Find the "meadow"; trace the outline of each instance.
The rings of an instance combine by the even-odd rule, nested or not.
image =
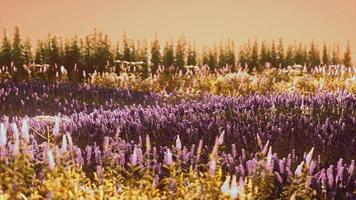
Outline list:
[[[0,199],[7,199],[354,199],[356,194],[356,171],[355,167],[356,151],[356,69],[340,65],[315,67],[309,72],[301,66],[294,65],[284,69],[267,68],[261,72],[250,73],[241,67],[237,72],[226,67],[213,74],[206,65],[189,69],[184,73],[168,74],[162,71],[144,78],[138,72],[127,71],[119,74],[111,72],[88,74],[83,83],[75,83],[68,81],[66,70],[54,81],[43,80],[44,75],[36,74],[24,81],[14,81],[4,70],[0,93],[0,128]]]

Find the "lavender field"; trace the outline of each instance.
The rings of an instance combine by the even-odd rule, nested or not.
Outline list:
[[[327,72],[325,67],[313,71],[309,76],[307,72],[291,70],[282,72],[289,80],[280,80],[285,84],[311,76],[315,80],[322,79],[323,85],[305,85],[292,91],[270,88],[266,91],[245,80],[246,86],[236,85],[233,90],[238,92],[240,87],[251,88],[252,93],[236,95],[218,95],[208,89],[197,92],[173,93],[180,88],[180,80],[185,80],[190,73],[177,77],[173,85],[173,92],[154,92],[150,89],[160,82],[160,74],[148,81],[151,85],[145,89],[131,80],[123,87],[119,87],[121,79],[111,79],[106,76],[97,75],[87,83],[73,83],[62,79],[51,83],[42,80],[13,81],[8,79],[1,82],[0,99],[0,197],[6,199],[141,199],[353,199],[356,195],[356,109],[355,82],[348,82],[355,77],[353,69],[341,69]],[[235,83],[247,79],[243,72],[221,72],[219,76],[199,71],[194,77],[212,77],[208,80],[196,79],[202,82],[212,82],[216,79],[224,82],[222,90],[231,91],[231,77],[237,77]],[[256,73],[248,78],[263,80]],[[332,87],[336,81],[341,87],[335,91]],[[188,86],[196,91],[196,80]],[[277,78],[276,73],[266,73]]]
[[[356,25],[356,0],[327,1],[323,0],[278,0],[258,1],[236,0],[213,1],[205,0],[145,1],[129,0],[62,0],[58,1],[38,0],[0,0],[0,110],[0,200],[356,200]]]

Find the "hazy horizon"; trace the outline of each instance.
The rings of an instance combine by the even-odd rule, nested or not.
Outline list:
[[[6,27],[12,36],[14,26],[20,26],[23,38],[28,36],[34,41],[46,37],[48,33],[65,37],[76,35],[82,36],[92,33],[95,28],[109,35],[112,42],[121,40],[124,32],[134,39],[144,39],[151,40],[156,32],[161,41],[175,39],[184,34],[189,41],[195,42],[199,48],[217,43],[221,40],[231,39],[236,42],[237,47],[251,39],[257,38],[259,41],[277,39],[281,37],[286,44],[296,41],[308,44],[313,40],[320,45],[324,43],[331,45],[339,44],[343,53],[348,40],[351,44],[354,58],[356,51],[356,27],[351,20],[356,19],[356,0],[342,0],[338,1],[324,0],[308,1],[304,0],[294,1],[273,0],[269,1],[236,1],[228,0],[220,2],[205,0],[190,1],[186,0],[176,1],[149,1],[145,0],[141,1],[133,0],[128,2],[111,0],[95,1],[77,0],[73,1],[65,0],[58,2],[50,0],[35,0],[29,1],[11,0],[0,0],[2,4],[0,8],[0,28]]]

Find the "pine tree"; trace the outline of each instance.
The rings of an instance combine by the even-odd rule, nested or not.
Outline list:
[[[270,60],[272,67],[277,68],[278,66],[278,57],[276,48],[274,40],[272,42],[271,51],[270,56],[271,54]]]
[[[346,50],[344,54],[343,64],[347,67],[352,67],[351,56],[351,46],[349,40],[346,47]]]
[[[195,44],[193,44],[193,48],[191,44],[189,44],[188,49],[187,64],[189,66],[196,66],[197,64],[197,52],[196,54]]]
[[[184,72],[185,72],[185,67],[184,69],[185,63],[185,59],[186,49],[185,51],[186,46],[186,42],[184,37],[183,37],[177,41],[176,49],[175,54],[175,67],[177,67],[179,71],[180,70]]]
[[[38,40],[37,43],[35,53],[35,63],[37,64],[41,64],[45,63],[43,61],[43,54],[42,56],[43,48],[43,44],[41,40]]]
[[[218,63],[219,67],[224,67],[227,63],[227,58],[226,60],[227,54],[227,49],[228,47],[222,44],[224,43],[220,42],[219,47],[219,56],[217,57],[219,57],[218,61],[219,59]]]
[[[245,45],[244,46],[240,46],[239,55],[239,62],[242,67],[244,67],[247,63],[248,61],[247,58],[248,60],[247,56],[248,56],[246,52],[246,48],[247,49]]]
[[[329,65],[330,63],[330,59],[328,50],[326,45],[325,42],[323,46],[323,50],[322,59],[323,65]]]
[[[49,58],[49,62],[48,64],[52,65],[57,64],[57,65],[59,64],[60,56],[60,48],[57,37],[55,36],[51,37],[50,35],[48,39],[49,41]]]
[[[278,43],[277,52],[277,62],[278,66],[281,65],[283,67],[285,67],[286,63],[285,65],[284,51],[283,42],[281,38],[280,38]]]
[[[31,42],[30,38],[26,38],[25,42],[24,40],[23,51],[23,56],[22,54],[24,64],[30,64],[33,60],[32,53],[32,49]]]
[[[209,67],[211,71],[215,71],[217,67],[218,61],[217,57],[218,57],[217,49],[216,46],[214,48],[209,50],[207,64]]]
[[[124,33],[123,42],[123,46],[124,50],[123,51],[123,60],[125,61],[129,61],[130,63],[133,59],[132,58],[132,50],[130,48],[131,44],[130,46],[129,41],[126,35],[126,33]]]
[[[11,62],[11,55],[12,47],[11,42],[7,36],[7,33],[5,28],[4,30],[2,42],[1,49],[0,53],[1,53],[0,59],[1,65],[10,66]]]
[[[163,53],[163,64],[165,68],[165,71],[168,71],[168,68],[174,65],[174,54],[173,45],[173,41],[169,41],[171,42],[166,42],[165,47]]]
[[[234,70],[236,60],[235,55],[235,46],[233,41],[232,40],[228,40],[227,45],[226,56],[225,54],[226,64],[229,65]]]
[[[268,51],[267,46],[265,41],[262,41],[261,46],[260,55],[259,64],[262,69],[269,60],[268,59]]]
[[[303,48],[301,43],[299,43],[298,47],[295,53],[295,59],[294,57],[295,64],[303,65],[305,64],[304,53]]]
[[[340,52],[339,45],[336,45],[336,48],[334,44],[333,49],[331,63],[334,65],[340,64]]]
[[[65,61],[64,59],[65,66],[68,72],[68,79],[70,80],[74,80],[79,77],[74,76],[79,72],[74,70],[76,65],[78,70],[79,67],[81,58],[81,49],[79,45],[78,37],[76,36],[74,36],[71,40],[67,40],[65,44],[64,51],[65,57]]]
[[[138,56],[138,61],[139,61],[143,62],[142,67],[142,73],[143,77],[148,77],[149,73],[148,62],[148,51],[147,42],[145,39],[142,43],[142,44],[139,49]]]
[[[23,53],[23,47],[21,43],[20,30],[18,26],[15,27],[15,28],[13,41],[11,53],[11,58],[15,66],[19,68],[19,71],[21,67],[22,69],[23,62],[24,64],[22,55]]]
[[[160,46],[157,34],[155,34],[155,36],[152,42],[151,43],[151,61],[150,59],[151,65],[151,71],[154,75],[157,72],[158,68],[158,67],[161,63],[161,57]]]
[[[320,65],[320,57],[319,52],[316,45],[315,44],[313,40],[311,43],[310,49],[308,55],[309,64],[309,68],[314,67]]]
[[[287,49],[287,50],[284,63],[286,68],[286,66],[291,66],[294,64],[293,49],[293,48],[290,44]]]
[[[259,70],[259,65],[258,50],[258,46],[257,39],[255,39],[252,49],[250,60],[249,67],[250,69],[255,68],[258,70]]]

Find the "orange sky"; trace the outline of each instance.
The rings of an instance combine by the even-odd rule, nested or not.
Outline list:
[[[90,33],[96,28],[108,34],[112,40],[121,40],[123,31],[135,39],[151,38],[157,31],[161,40],[173,39],[183,34],[191,41],[195,41],[198,46],[209,45],[222,39],[232,38],[238,45],[256,37],[260,40],[264,39],[269,40],[281,37],[287,42],[300,41],[309,43],[313,39],[320,44],[325,41],[329,44],[338,43],[344,47],[347,40],[350,40],[353,47],[354,59],[356,54],[356,0],[225,0],[129,0],[125,1],[119,0],[31,0],[0,0],[0,28],[6,27],[12,30],[15,25],[20,25],[23,34],[36,40],[50,33],[66,36],[70,36],[74,34],[83,35]]]

